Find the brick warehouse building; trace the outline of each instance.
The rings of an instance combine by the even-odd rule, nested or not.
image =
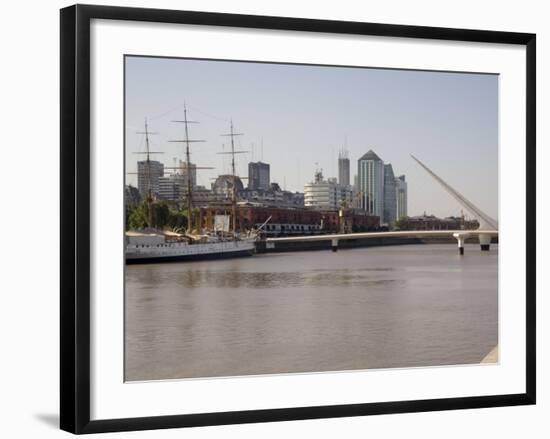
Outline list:
[[[474,230],[479,228],[479,223],[476,219],[470,220],[466,220],[461,217],[455,217],[439,218],[432,215],[423,215],[419,216],[402,218],[399,222],[399,229],[402,230]]]
[[[337,210],[326,211],[300,208],[280,208],[242,205],[237,207],[237,229],[244,230],[258,227],[271,218],[264,228],[264,232],[270,236],[303,235],[311,234],[370,231],[378,230],[380,225],[380,217],[368,215],[364,212],[355,211],[351,209],[343,211],[341,216]],[[203,228],[212,229],[215,215],[230,214],[231,208],[227,206],[200,208],[201,224]]]

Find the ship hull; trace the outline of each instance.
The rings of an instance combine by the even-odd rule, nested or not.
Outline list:
[[[219,253],[215,253],[195,255],[162,256],[134,258],[126,258],[126,264],[143,264],[173,262],[194,261],[224,259],[252,256],[255,252],[248,250],[242,250],[238,251]]]
[[[141,247],[127,248],[126,257],[126,264],[140,264],[209,260],[233,258],[252,256],[255,252],[255,244],[252,242],[239,241],[210,244],[197,244],[186,246],[182,248],[166,247],[161,246],[146,248]]]

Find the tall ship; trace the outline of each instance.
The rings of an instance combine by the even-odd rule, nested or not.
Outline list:
[[[162,231],[152,228],[153,222],[153,206],[155,202],[151,182],[151,174],[150,155],[157,152],[150,151],[149,133],[146,121],[144,130],[146,149],[146,168],[148,183],[146,198],[149,228],[138,231],[127,230],[125,238],[126,243],[125,256],[127,264],[185,261],[228,258],[250,256],[255,253],[256,240],[258,236],[257,231],[237,231],[236,186],[235,155],[247,151],[235,151],[234,137],[242,134],[234,132],[233,122],[231,121],[229,134],[222,134],[231,138],[231,151],[219,154],[231,154],[231,163],[233,183],[231,193],[231,215],[225,215],[217,217],[213,229],[199,232],[193,232],[193,189],[190,174],[187,175],[186,196],[188,219],[185,234],[173,231]],[[173,121],[184,124],[184,139],[171,141],[185,143],[185,152],[187,171],[191,170],[190,151],[190,144],[203,141],[189,139],[189,124],[199,122],[187,120],[187,109],[184,103],[184,120]],[[194,167],[194,169],[213,169],[202,167]]]
[[[126,264],[186,261],[216,259],[252,256],[255,252],[255,236],[234,237],[230,239],[221,239],[216,236],[204,235],[176,237],[158,233],[138,233],[128,232],[126,236]]]

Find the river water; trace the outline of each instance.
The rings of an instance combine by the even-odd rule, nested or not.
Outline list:
[[[364,248],[344,250],[262,254],[247,258],[213,261],[136,265],[126,266],[125,317],[125,377],[126,381],[282,373],[449,365],[479,363],[498,343],[498,246],[492,245],[490,252],[481,252],[478,245],[467,245],[464,257],[458,256],[456,245],[433,244]]]

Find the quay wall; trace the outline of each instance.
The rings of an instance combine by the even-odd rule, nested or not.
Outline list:
[[[257,243],[256,249],[258,253],[286,252],[301,251],[331,250],[331,241],[314,241],[292,242],[281,242],[275,243],[275,248],[267,248],[265,240]],[[366,247],[372,247],[394,245],[403,245],[418,244],[422,241],[417,238],[364,238],[363,239],[345,240],[338,241],[338,249],[342,249]]]
[[[342,240],[338,241],[338,249],[342,249],[385,246],[400,245],[429,244],[457,244],[455,237],[434,237],[412,238],[403,238],[399,237],[389,238],[385,238],[370,238]],[[274,248],[268,248],[265,241],[260,241],[256,243],[256,249],[257,253],[270,253],[281,252],[304,251],[331,250],[331,241],[326,240],[324,241],[281,242],[274,243]],[[472,244],[478,244],[478,238],[475,236],[467,239],[465,243]],[[498,238],[493,238],[491,243],[498,243]]]

